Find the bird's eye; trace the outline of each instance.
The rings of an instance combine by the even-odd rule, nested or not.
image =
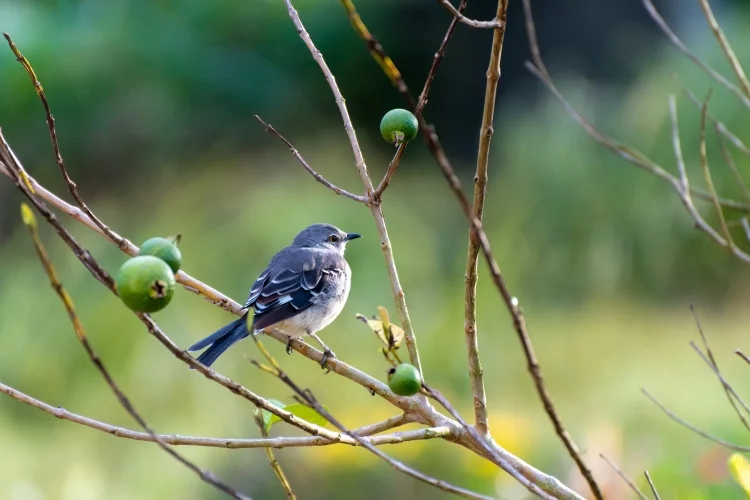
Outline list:
[[[340,237],[337,235],[335,234],[333,234],[329,236],[329,241],[333,243],[339,242],[340,241]]]

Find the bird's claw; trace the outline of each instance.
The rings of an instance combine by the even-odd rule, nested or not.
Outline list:
[[[326,373],[330,373],[330,368],[327,367],[326,364],[329,359],[335,359],[336,357],[335,353],[329,349],[326,349],[323,353],[320,363],[321,368],[327,370]]]
[[[290,355],[292,354],[292,344],[294,340],[294,338],[292,337],[288,337],[288,340],[286,344],[286,349],[285,349],[287,354]]]

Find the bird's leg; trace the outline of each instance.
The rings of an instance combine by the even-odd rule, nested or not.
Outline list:
[[[336,358],[335,354],[315,333],[310,333],[310,336],[316,340],[322,347],[324,351],[320,364],[322,368],[325,368],[326,362],[331,358]]]
[[[286,345],[286,349],[285,349],[287,354],[290,355],[292,354],[292,344],[294,340],[294,339],[292,336],[288,336],[288,339]]]

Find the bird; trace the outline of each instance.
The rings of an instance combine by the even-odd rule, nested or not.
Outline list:
[[[320,364],[324,369],[328,358],[336,358],[333,352],[316,334],[333,322],[341,312],[348,298],[351,285],[351,270],[344,256],[347,243],[362,236],[356,233],[347,233],[330,224],[313,224],[300,231],[289,245],[275,254],[250,289],[242,317],[230,323],[192,345],[188,350],[197,351],[208,347],[196,360],[206,366],[211,366],[217,358],[236,342],[269,329],[280,331],[288,336],[286,352],[291,355],[293,340],[309,335],[315,339],[325,350]],[[251,324],[249,315],[251,308],[253,313]]]

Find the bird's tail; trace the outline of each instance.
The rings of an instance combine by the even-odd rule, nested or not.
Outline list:
[[[247,337],[249,334],[246,324],[246,314],[240,318],[227,325],[191,346],[188,351],[196,351],[202,349],[210,345],[210,347],[199,356],[197,360],[208,367],[224,352],[235,343]]]

